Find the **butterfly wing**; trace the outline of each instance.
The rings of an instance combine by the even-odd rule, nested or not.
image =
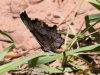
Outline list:
[[[42,51],[51,51],[55,52],[55,50],[61,46],[63,44],[64,40],[58,32],[57,34],[57,27],[55,24],[53,27],[49,27],[46,23],[37,19],[33,20],[31,20],[28,16],[25,11],[20,14],[21,19],[26,26],[34,36],[37,40],[39,44],[40,44],[42,49],[44,50]]]

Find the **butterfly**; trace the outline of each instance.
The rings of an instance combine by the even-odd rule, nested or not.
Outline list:
[[[42,50],[45,52],[51,52],[49,51],[56,52],[57,49],[61,47],[61,46],[64,42],[64,40],[61,36],[61,34],[57,33],[57,26],[55,25],[52,27],[49,26],[44,22],[40,20],[37,19],[39,18],[36,18],[33,20],[30,19],[26,13],[26,11],[25,11],[21,13],[20,16],[21,19],[25,25],[30,31],[36,39],[40,45]]]

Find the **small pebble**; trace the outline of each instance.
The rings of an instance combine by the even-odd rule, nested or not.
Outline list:
[[[28,49],[24,46],[19,47],[24,51],[26,51]]]
[[[13,14],[13,16],[11,17],[15,18],[13,19],[20,18],[19,14]]]

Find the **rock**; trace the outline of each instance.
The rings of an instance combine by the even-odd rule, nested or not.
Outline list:
[[[44,0],[29,0],[29,3],[32,4],[36,4],[42,2]]]
[[[28,50],[27,49],[23,44],[22,46],[19,47],[24,51]]]
[[[20,17],[19,14],[13,14],[12,18],[13,17],[15,19]]]
[[[36,69],[34,69],[30,75],[44,75],[46,74]]]

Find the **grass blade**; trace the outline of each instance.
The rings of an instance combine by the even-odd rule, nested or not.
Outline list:
[[[8,51],[9,51],[15,48],[15,45],[13,43],[12,45],[5,49],[1,52],[0,53],[0,60],[2,60]]]
[[[66,54],[66,56],[76,54],[74,53],[85,52],[89,52],[94,51],[95,52],[100,50],[100,44],[96,44],[98,45],[93,45],[85,47],[80,48],[73,50],[72,50],[65,52]],[[55,60],[59,58],[63,58],[63,53],[59,53],[61,54],[57,54],[53,56],[49,56],[41,57],[41,59],[37,61],[38,66],[39,64],[43,64],[48,63]]]
[[[38,69],[43,72],[50,73],[62,73],[63,69],[64,68],[57,68],[51,67],[44,65],[39,65],[34,69]],[[78,70],[77,68],[73,67],[66,67],[65,71],[68,72],[70,72]]]
[[[100,0],[89,0],[87,1],[91,4],[99,10],[100,10]]]
[[[12,42],[14,43],[14,40],[6,33],[1,30],[0,29],[0,33],[7,38]]]
[[[46,53],[41,53],[43,54],[38,54],[29,56],[24,58],[17,61],[13,62],[0,66],[0,75],[13,69],[20,65],[25,63],[32,59],[42,56],[48,54]]]

